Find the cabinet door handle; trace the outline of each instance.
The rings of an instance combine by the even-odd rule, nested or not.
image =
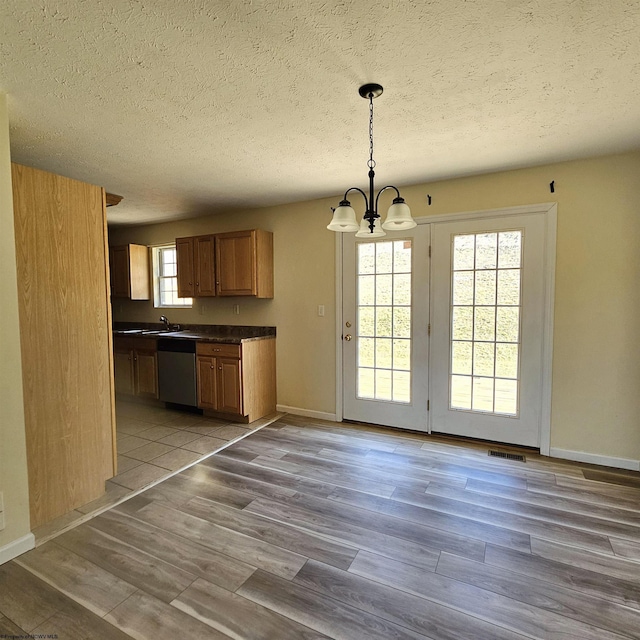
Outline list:
[[[222,366],[219,366],[218,369],[221,370],[222,370]]]
[[[212,365],[211,364],[210,369],[214,369],[214,366]]]

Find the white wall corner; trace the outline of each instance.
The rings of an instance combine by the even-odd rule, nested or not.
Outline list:
[[[640,461],[636,460],[606,456],[587,452],[568,450],[556,448],[551,448],[549,455],[552,457],[585,463],[635,471],[640,471]]]
[[[0,548],[0,565],[1,565],[34,548],[35,548],[35,538],[32,532],[25,535]]]

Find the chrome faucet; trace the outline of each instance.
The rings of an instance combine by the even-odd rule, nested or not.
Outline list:
[[[164,323],[166,332],[167,331],[171,331],[172,327],[168,320],[166,316],[162,315],[159,319],[160,321]]]

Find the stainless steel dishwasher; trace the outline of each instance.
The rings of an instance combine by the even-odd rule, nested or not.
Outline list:
[[[196,368],[196,342],[191,340],[159,338],[157,344],[158,366],[159,400],[166,402],[196,407],[197,403]]]

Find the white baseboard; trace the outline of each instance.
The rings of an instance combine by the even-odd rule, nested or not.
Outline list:
[[[275,410],[282,412],[288,413],[300,416],[314,418],[331,421],[337,421],[335,413],[322,412],[318,411],[283,405],[277,405]]]
[[[561,458],[574,461],[599,465],[635,471],[640,471],[640,461],[629,459],[606,456],[585,452],[560,449],[551,447],[549,454],[552,457]]]
[[[24,536],[15,540],[8,544],[0,548],[0,565],[1,565],[34,548],[35,548],[35,538],[33,533],[29,533]]]

